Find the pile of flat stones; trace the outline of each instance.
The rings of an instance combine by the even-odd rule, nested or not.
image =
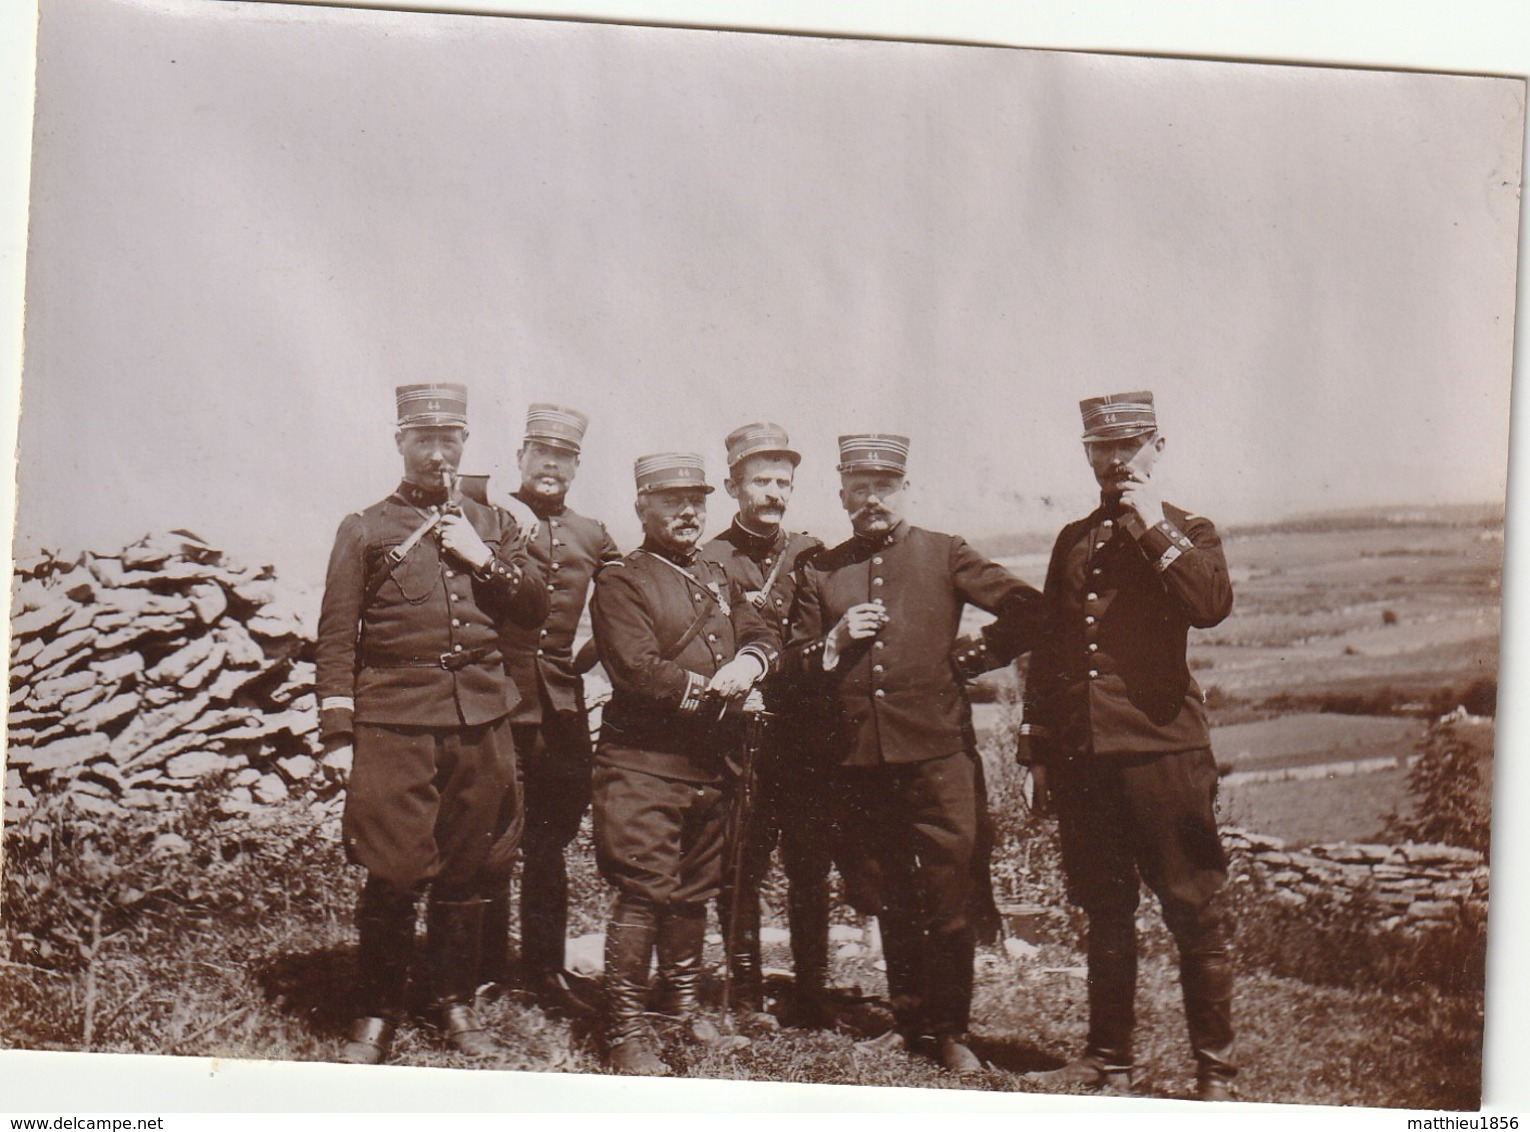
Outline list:
[[[1456,922],[1464,910],[1487,911],[1489,868],[1481,852],[1447,845],[1343,843],[1314,845],[1301,849],[1287,847],[1281,840],[1237,829],[1224,829],[1223,840],[1244,874],[1260,875],[1276,901],[1298,908],[1319,897],[1343,903],[1360,897],[1375,907],[1381,928],[1409,930],[1445,926]]]
[[[220,804],[232,815],[298,795],[330,802],[338,792],[345,767],[324,765],[318,743],[314,684],[312,595],[281,586],[270,567],[254,569],[238,564],[188,530],[152,534],[121,550],[66,559],[48,553],[15,563],[5,799],[8,820],[27,811],[45,789],[62,787],[83,812],[101,814],[176,805],[198,781],[217,774],[225,787]]]

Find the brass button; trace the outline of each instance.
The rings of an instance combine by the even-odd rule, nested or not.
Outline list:
[[[459,643],[453,645],[453,651],[458,652],[462,651],[462,645]]]
[[[1087,646],[1087,652],[1093,653],[1098,651],[1098,644],[1094,642],[1090,642]]]
[[[874,693],[875,697],[880,698],[885,698],[885,690],[879,688]]]
[[[873,666],[872,672],[879,674],[884,671],[884,666],[881,664],[877,664]]]
[[[452,569],[445,570],[445,575],[447,578],[451,578],[455,577],[455,573]]]
[[[880,577],[875,577],[872,581],[873,586],[881,587],[884,583],[884,579]]]
[[[1088,673],[1090,678],[1097,678],[1099,675],[1099,671],[1096,669],[1090,669]]]
[[[458,618],[452,618],[451,623],[452,627],[460,627],[461,623]]]
[[[1089,592],[1086,596],[1086,600],[1092,602],[1098,600],[1098,594],[1095,592]]]
[[[1089,615],[1085,617],[1085,621],[1086,625],[1092,625],[1096,623],[1096,619],[1093,615]]]
[[[872,558],[873,565],[879,565],[883,564],[884,559],[880,556],[876,556]]]

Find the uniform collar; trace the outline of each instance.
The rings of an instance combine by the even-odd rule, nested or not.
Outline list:
[[[853,536],[854,540],[860,545],[871,550],[881,549],[900,541],[908,530],[907,520],[901,519],[892,529],[881,535],[866,536],[857,532]]]
[[[394,493],[411,505],[418,507],[440,506],[447,502],[449,492],[444,488],[425,488],[403,479]]]
[[[555,517],[563,515],[567,509],[566,502],[563,498],[553,501],[533,493],[519,489],[512,493],[515,498],[528,506],[538,518],[544,518]]]
[[[1108,495],[1102,490],[1100,498],[1100,504],[1095,513],[1095,518],[1106,519],[1116,519],[1120,517],[1125,509],[1122,504],[1119,495]]]
[[[661,546],[654,540],[645,538],[640,548],[645,551],[683,568],[687,568],[694,564],[699,554],[699,547],[694,547],[683,554]]]
[[[778,527],[774,533],[768,534],[757,532],[743,524],[739,517],[735,516],[730,529],[733,533],[733,541],[740,549],[762,553],[769,552],[785,540],[785,530]]]

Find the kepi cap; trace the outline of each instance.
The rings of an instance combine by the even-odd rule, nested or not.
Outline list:
[[[634,473],[637,492],[641,495],[669,489],[699,489],[709,494],[716,489],[706,483],[704,462],[701,456],[688,453],[659,453],[639,457],[634,464]]]
[[[579,454],[588,423],[588,416],[578,410],[554,404],[541,402],[531,404],[528,409],[525,430],[525,440],[538,442],[567,450]]]
[[[452,383],[425,383],[396,386],[397,427],[401,429],[438,427],[445,428],[467,428],[467,391],[465,385]]]
[[[1086,399],[1080,402],[1080,411],[1084,428],[1083,441],[1087,443],[1125,439],[1156,431],[1157,425],[1153,394],[1149,391],[1134,391]]]
[[[788,434],[781,426],[767,422],[758,422],[739,427],[729,434],[725,440],[728,468],[733,468],[749,456],[761,454],[777,454],[787,457],[795,468],[800,462],[800,454],[791,448]]]
[[[838,441],[840,460],[837,469],[840,474],[863,471],[882,471],[905,475],[910,442],[908,437],[893,434],[865,433],[839,436]]]

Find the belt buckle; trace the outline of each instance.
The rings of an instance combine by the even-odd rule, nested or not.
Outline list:
[[[452,671],[452,660],[455,654],[448,652],[444,652],[438,656],[438,663],[443,670]]]

